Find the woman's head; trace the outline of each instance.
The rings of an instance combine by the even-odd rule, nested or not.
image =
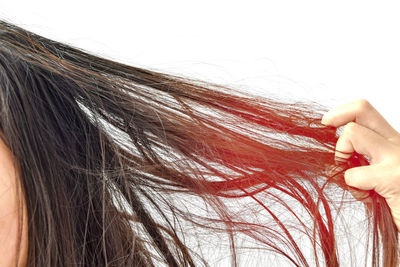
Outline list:
[[[144,241],[136,236],[132,227],[135,217],[121,204],[124,198],[132,205],[136,201],[133,184],[124,174],[124,169],[128,169],[132,165],[123,158],[125,152],[118,147],[107,132],[102,120],[111,120],[120,127],[127,127],[128,117],[133,113],[123,109],[123,93],[117,93],[118,88],[110,88],[111,76],[95,71],[91,71],[82,67],[95,63],[95,59],[88,57],[73,49],[67,52],[68,48],[24,31],[5,22],[0,22],[0,127],[7,141],[6,145],[15,156],[18,163],[23,194],[18,194],[20,200],[25,198],[28,215],[24,222],[29,222],[28,238],[29,242],[28,265],[33,266],[74,266],[78,265],[109,266],[122,266],[140,262],[144,267],[149,261],[148,256],[142,248]],[[140,209],[142,205],[138,202],[134,207]],[[115,117],[106,113],[111,110]],[[14,192],[9,191],[10,196],[14,197]],[[112,66],[103,63],[102,67]],[[13,205],[17,205],[12,198]],[[120,193],[119,198],[115,194]]]
[[[336,135],[335,128],[319,125],[320,118],[327,109],[314,103],[284,103],[276,100],[254,96],[218,85],[130,66],[95,56],[77,48],[42,37],[0,20],[0,129],[4,134],[4,144],[14,156],[18,166],[19,176],[9,179],[18,194],[15,202],[13,191],[8,193],[18,211],[26,201],[26,217],[19,211],[20,239],[19,253],[24,256],[27,232],[28,266],[153,266],[162,263],[172,266],[194,266],[207,263],[199,250],[191,249],[186,238],[191,227],[215,233],[228,233],[233,262],[237,264],[237,235],[243,234],[258,242],[258,249],[283,255],[291,264],[308,266],[312,260],[306,257],[300,242],[295,239],[293,231],[306,235],[313,245],[315,261],[320,259],[330,266],[337,266],[339,262],[332,210],[340,210],[328,195],[338,189],[344,195],[348,190],[341,171],[331,176],[326,175],[327,167],[332,166]],[[373,222],[373,259],[379,258],[379,234],[387,236],[383,242],[384,262],[389,265],[397,261],[397,226],[386,222],[391,216],[386,203],[371,193]],[[185,205],[205,203],[206,216]],[[346,164],[344,169],[364,162],[362,157],[355,155]],[[270,219],[268,223],[259,223],[256,213]],[[291,215],[298,227],[289,227],[287,219]],[[250,201],[249,206],[237,204],[244,199]],[[296,205],[289,204],[282,196],[289,197]],[[296,204],[306,212],[300,216]],[[189,224],[188,228],[181,227],[183,222]],[[186,197],[194,201],[181,201]],[[278,213],[286,215],[283,220]]]

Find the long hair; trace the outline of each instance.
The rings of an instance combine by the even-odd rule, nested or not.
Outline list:
[[[228,240],[232,265],[238,266],[240,253],[246,248],[276,255],[293,266],[339,266],[345,256],[339,252],[337,220],[342,208],[349,204],[350,187],[345,184],[343,174],[347,168],[369,164],[365,157],[356,153],[333,173],[335,144],[338,139],[337,128],[320,125],[320,119],[327,108],[312,101],[285,101],[270,97],[260,96],[213,83],[187,77],[131,66],[100,57],[70,45],[48,39],[5,21],[0,22],[0,125],[5,143],[15,157],[20,174],[21,190],[20,198],[25,198],[28,215],[28,266],[209,266],[200,246],[193,245],[187,238],[193,231],[194,241],[218,236],[222,242],[211,245],[217,250],[226,236]],[[367,246],[364,257],[371,253],[372,266],[394,266],[398,264],[398,233],[386,201],[371,190],[366,200],[352,200],[364,206],[369,228],[359,228],[372,236],[372,252]],[[253,247],[239,246],[238,237],[251,239]],[[312,247],[307,248],[299,233],[308,239]]]

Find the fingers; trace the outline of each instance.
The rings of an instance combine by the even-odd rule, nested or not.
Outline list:
[[[346,125],[342,134],[337,141],[335,155],[335,160],[341,160],[346,161],[355,152],[368,156],[371,160],[371,165],[356,167],[346,170],[344,174],[345,181],[347,185],[363,190],[374,190],[379,194],[385,198],[393,194],[394,191],[400,189],[398,185],[400,180],[399,170],[400,163],[398,159],[399,150],[399,146],[394,144],[379,134],[363,126],[353,122],[351,122]]]
[[[348,169],[344,174],[345,181],[347,185],[363,190],[373,190],[380,195],[385,198],[389,206],[389,207],[399,209],[400,212],[400,201],[399,194],[400,186],[399,184],[400,180],[399,171],[395,169],[399,165],[397,161],[386,161],[373,165],[369,165]]]
[[[352,168],[346,171],[344,174],[345,181],[347,185],[363,190],[375,190],[382,174],[381,167],[378,163],[374,165],[370,165]]]
[[[335,154],[335,161],[346,161],[351,157],[354,152],[370,157],[370,165],[361,166],[348,169],[344,172],[345,183],[353,188],[349,190],[356,199],[366,201],[368,196],[368,192],[363,190],[373,190],[378,194],[384,197],[391,211],[394,221],[400,232],[400,135],[367,100],[358,100],[353,102],[337,107],[327,112],[321,122],[323,124],[338,127],[345,125],[343,132],[337,140]],[[355,188],[362,190],[356,192]],[[371,203],[364,202],[368,205]]]
[[[335,161],[346,161],[355,152],[368,156],[371,160],[371,164],[376,163],[381,161],[383,156],[387,155],[391,148],[390,142],[380,135],[372,130],[354,122],[349,122],[345,127],[342,134],[339,138],[336,144]]]
[[[370,200],[368,199],[369,193],[370,192],[366,191],[362,191],[354,189],[351,187],[343,187],[341,183],[336,184],[344,190],[348,190],[351,193],[353,197],[359,201],[363,201],[366,205]],[[343,167],[343,166],[338,165],[333,167],[332,166],[327,168],[326,171],[328,175],[333,179],[331,180],[336,180],[336,178],[337,174],[341,172]],[[352,180],[352,175],[350,172],[346,174],[346,171],[344,176],[348,178],[349,183],[352,183],[351,178]]]
[[[354,101],[334,108],[326,113],[323,118],[321,122],[322,124],[329,125],[336,127],[339,127],[346,124],[350,122],[355,122],[358,124],[368,128],[372,130],[386,138],[391,138],[394,136],[398,135],[398,133],[384,118],[367,100],[362,99],[360,100]]]

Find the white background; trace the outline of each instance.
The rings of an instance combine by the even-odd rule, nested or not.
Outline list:
[[[0,4],[0,16],[37,33],[84,48],[104,56],[139,66],[162,69],[228,84],[244,84],[248,90],[261,90],[265,94],[277,91],[295,96],[312,98],[331,107],[361,98],[366,98],[391,122],[396,129],[400,129],[398,93],[400,86],[400,7],[397,1],[189,1],[82,1],[8,1]]]
[[[218,1],[82,1],[9,1],[0,3],[0,18],[9,20],[20,26],[49,38],[75,45],[103,56],[141,67],[156,68],[226,84],[240,85],[266,95],[277,92],[294,97],[314,99],[331,107],[361,98],[368,99],[396,129],[400,131],[400,106],[399,102],[400,76],[400,6],[394,1]]]

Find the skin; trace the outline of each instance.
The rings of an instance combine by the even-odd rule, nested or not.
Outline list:
[[[368,156],[370,160],[370,165],[362,166],[349,169],[344,174],[346,184],[362,190],[373,190],[384,198],[390,208],[393,219],[400,232],[400,135],[367,100],[362,99],[336,107],[326,113],[320,123],[336,127],[344,126],[343,131],[336,144],[335,159],[343,159],[349,158],[354,151],[360,154]],[[361,198],[366,196],[357,192],[352,194],[357,198]],[[340,152],[351,153],[347,155]]]
[[[11,152],[4,143],[2,139],[5,136],[1,135],[0,142],[0,266],[9,267],[22,267],[27,266],[28,246],[28,237],[27,212],[24,200],[21,208],[18,196],[19,184],[19,174],[13,165],[14,159]],[[18,224],[19,214],[23,215],[21,247],[18,246]],[[18,260],[18,266],[16,264]]]

